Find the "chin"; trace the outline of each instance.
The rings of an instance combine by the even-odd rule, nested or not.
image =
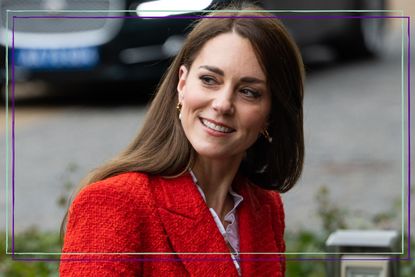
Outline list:
[[[199,147],[194,148],[194,149],[198,156],[205,158],[217,160],[220,159],[225,160],[233,158],[237,159],[238,155],[237,153],[231,152],[228,150],[222,149],[218,149],[218,146],[214,147],[203,147],[205,148]]]
[[[221,158],[225,158],[230,156],[229,153],[222,151],[218,151],[218,148],[216,147],[202,148],[198,147],[200,148],[194,148],[197,155],[205,158],[216,159]]]
[[[198,151],[196,150],[197,155],[205,158],[214,159],[224,158],[228,156],[226,154],[215,151]]]

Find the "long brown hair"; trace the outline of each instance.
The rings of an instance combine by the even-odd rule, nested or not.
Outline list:
[[[266,75],[267,85],[272,95],[272,105],[268,128],[268,132],[273,139],[271,143],[261,136],[247,151],[247,155],[240,165],[240,171],[255,184],[266,189],[271,189],[284,192],[290,189],[298,179],[302,170],[304,154],[303,125],[303,82],[304,72],[301,56],[296,45],[280,21],[268,13],[258,12],[258,6],[249,5],[245,6],[226,8],[240,11],[222,11],[214,12],[197,21],[188,35],[181,50],[177,55],[163,77],[148,111],[142,128],[137,136],[125,150],[108,163],[94,170],[83,180],[80,187],[126,172],[143,172],[148,174],[169,177],[180,175],[191,167],[195,158],[194,150],[185,135],[177,115],[176,107],[178,99],[177,94],[178,74],[181,64],[190,69],[194,60],[207,41],[223,33],[235,32],[251,42],[259,62]]]

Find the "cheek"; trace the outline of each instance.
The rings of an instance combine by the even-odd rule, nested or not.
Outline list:
[[[198,109],[205,107],[208,103],[207,99],[203,96],[203,92],[202,92],[196,88],[191,86],[188,86],[184,94],[183,103],[183,107],[186,112],[191,113]]]
[[[248,149],[250,147],[255,143],[260,135],[260,133],[263,129],[264,123],[265,125],[265,120],[263,116],[257,116],[259,115],[255,116],[247,117],[245,121],[244,120],[245,132],[246,132],[244,136],[244,148]]]
[[[263,128],[261,128],[262,124],[258,122],[253,125],[252,125],[249,134],[248,132],[249,144],[252,145],[261,135],[261,130],[262,132]]]
[[[257,109],[244,113],[244,115],[242,121],[243,123],[250,132],[251,133],[258,133],[262,131],[266,126],[267,118],[267,114],[269,113],[264,113],[264,109]]]

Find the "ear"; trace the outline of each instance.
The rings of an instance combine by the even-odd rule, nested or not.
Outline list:
[[[186,84],[186,80],[188,72],[188,71],[186,67],[187,66],[181,65],[179,69],[179,79],[177,87],[178,95],[178,100],[180,103],[183,97],[184,89],[184,88]]]

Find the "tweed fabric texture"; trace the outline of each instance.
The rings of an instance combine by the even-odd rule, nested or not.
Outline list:
[[[219,231],[203,199],[189,174],[170,179],[138,173],[124,173],[87,186],[77,195],[70,207],[60,266],[60,276],[238,276],[226,243]],[[256,253],[273,253],[286,251],[283,238],[284,226],[284,214],[280,195],[276,192],[267,191],[251,184],[244,178],[237,178],[237,182],[233,186],[234,190],[243,196],[244,200],[238,209],[240,245],[240,260],[242,276],[284,276],[285,263],[283,254],[252,254]]]

